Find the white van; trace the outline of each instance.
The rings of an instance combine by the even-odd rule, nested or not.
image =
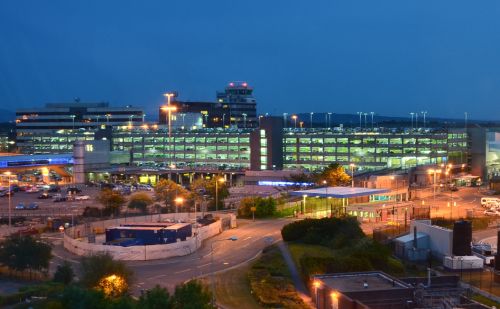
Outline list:
[[[495,204],[500,204],[500,198],[490,197],[482,197],[481,200],[481,204],[482,206],[486,206],[488,204],[497,203]]]

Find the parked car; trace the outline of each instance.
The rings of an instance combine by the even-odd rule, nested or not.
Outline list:
[[[24,210],[26,209],[26,205],[25,207],[24,203],[20,202],[22,203],[20,203],[15,206],[15,210]]]
[[[78,188],[74,187],[71,187],[67,189],[67,193],[70,194],[78,194],[82,192],[82,190]]]
[[[51,196],[49,193],[45,192],[38,196],[38,199],[48,199],[52,198],[52,194]]]
[[[60,192],[61,190],[61,188],[57,185],[50,185],[50,188],[49,186],[48,192]]]
[[[78,195],[74,197],[74,200],[77,201],[90,200],[90,196],[86,195]]]
[[[39,209],[39,205],[36,203],[30,203],[27,207],[26,209],[31,210],[37,210]]]
[[[7,189],[8,190],[4,190],[0,191],[0,197],[8,197],[9,195],[12,196],[14,195],[14,191],[10,191]]]
[[[58,202],[63,202],[67,201],[67,197],[59,195],[57,196],[55,196],[53,200],[53,202],[57,203]]]
[[[484,211],[484,215],[489,216],[498,216],[500,215],[500,211],[499,211],[495,209],[488,209]]]
[[[30,193],[37,193],[41,191],[40,188],[34,186],[34,187],[27,188],[25,192]]]

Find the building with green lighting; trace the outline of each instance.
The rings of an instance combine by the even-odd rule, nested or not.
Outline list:
[[[356,171],[369,171],[389,169],[406,169],[416,166],[449,162],[458,163],[467,163],[468,155],[468,146],[467,135],[463,129],[433,130],[403,130],[397,131],[380,129],[370,132],[361,132],[354,129],[335,130],[329,129],[297,129],[283,128],[276,117],[263,117],[259,128],[252,129],[232,128],[205,128],[193,130],[172,130],[170,140],[167,128],[155,125],[101,127],[84,130],[61,129],[38,134],[26,148],[20,148],[21,152],[34,154],[63,153],[71,152],[74,143],[79,140],[109,139],[112,151],[129,152],[132,165],[142,166],[165,167],[172,165],[185,168],[209,168],[231,170],[281,170],[316,170],[333,163],[337,162],[348,168],[351,163],[356,164]]]

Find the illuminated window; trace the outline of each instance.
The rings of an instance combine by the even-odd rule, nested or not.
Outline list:
[[[94,149],[92,144],[86,144],[85,146],[85,150],[88,152],[93,152]]]

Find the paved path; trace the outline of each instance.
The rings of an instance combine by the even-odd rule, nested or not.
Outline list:
[[[296,290],[299,295],[304,301],[307,304],[312,305],[312,301],[309,295],[309,292],[306,287],[302,280],[294,261],[291,255],[287,245],[282,241],[277,244],[280,250],[289,270]]]

